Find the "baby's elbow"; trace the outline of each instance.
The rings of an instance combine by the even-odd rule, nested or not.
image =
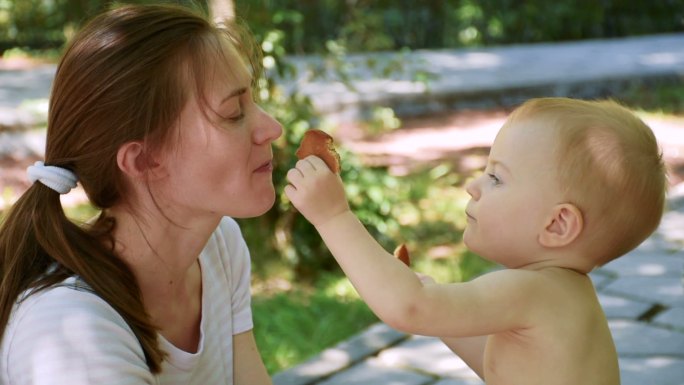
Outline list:
[[[384,318],[381,317],[382,321],[389,326],[394,329],[406,333],[413,334],[411,322],[405,317],[397,316],[392,317],[388,317]]]
[[[422,329],[421,325],[422,325],[421,315],[424,314],[420,301],[412,300],[407,301],[403,301],[390,308],[385,314],[379,316],[387,325],[399,331],[413,334]]]

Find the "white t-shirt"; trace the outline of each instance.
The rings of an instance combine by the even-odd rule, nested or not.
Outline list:
[[[250,260],[249,253],[237,223],[229,218],[224,218],[209,240],[199,258],[202,274],[202,312],[200,344],[196,353],[189,353],[177,348],[160,336],[161,347],[168,353],[160,374],[154,377],[147,367],[143,352],[134,334],[120,315],[102,299],[72,277],[63,284],[29,296],[14,307],[0,347],[0,385],[74,385],[97,384],[120,385],[129,384],[196,385],[233,384],[233,357],[232,336],[253,328],[250,304]]]

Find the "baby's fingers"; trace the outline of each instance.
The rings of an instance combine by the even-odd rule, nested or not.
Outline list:
[[[306,185],[303,181],[303,176],[295,169],[288,170],[287,179],[290,183],[284,187],[284,192],[289,200],[296,208],[300,209],[309,199],[307,193],[307,189]]]
[[[289,184],[285,186],[284,191],[287,197],[292,203],[296,208],[299,204],[299,194],[298,196],[297,191],[296,187],[291,184]]]
[[[289,169],[286,175],[286,180],[290,183],[296,186],[298,184],[303,180],[304,176],[304,175],[300,169],[296,168]]]
[[[324,161],[320,158],[314,155],[311,155],[298,162],[305,162],[307,167],[311,167],[314,170],[320,172],[330,171],[330,170]]]

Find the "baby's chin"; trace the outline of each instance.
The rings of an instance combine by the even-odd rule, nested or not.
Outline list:
[[[490,262],[493,262],[499,264],[503,264],[497,260],[499,258],[489,256],[489,253],[485,250],[481,248],[477,247],[477,245],[472,243],[468,238],[466,233],[464,231],[463,239],[464,243],[468,250],[475,254],[479,257]],[[467,232],[467,228],[466,231]]]

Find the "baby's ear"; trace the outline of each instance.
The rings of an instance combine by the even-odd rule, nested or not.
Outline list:
[[[140,179],[153,176],[159,165],[145,150],[143,143],[139,141],[132,141],[124,144],[120,147],[117,153],[117,163],[120,170],[125,174],[134,179]]]
[[[583,217],[581,212],[575,205],[568,203],[564,203],[554,206],[547,221],[538,238],[540,244],[545,247],[563,247],[573,242],[581,233],[583,229]]]

